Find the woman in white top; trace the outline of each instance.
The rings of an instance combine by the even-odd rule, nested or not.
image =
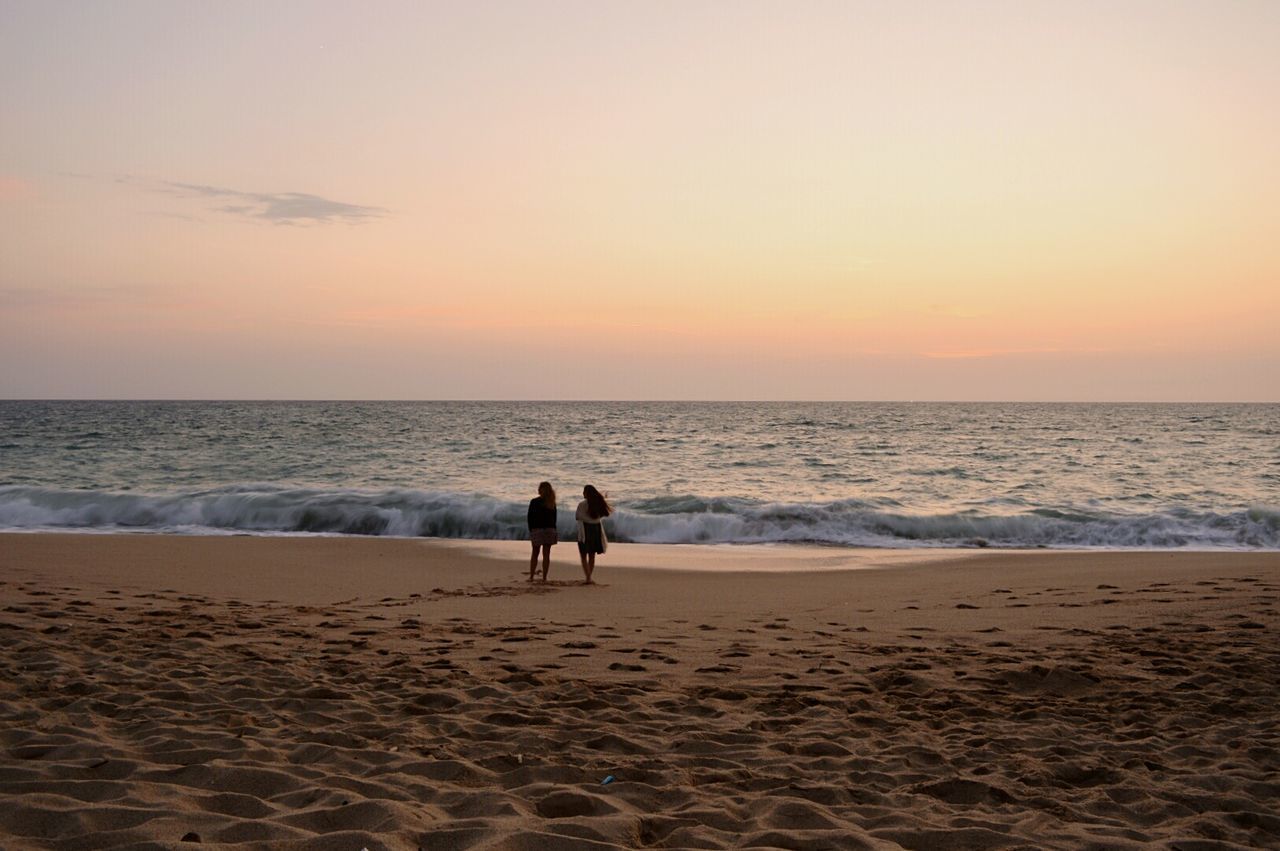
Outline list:
[[[584,500],[579,503],[576,512],[579,551],[585,578],[585,584],[591,584],[596,554],[603,554],[607,548],[607,539],[602,520],[614,511],[605,498],[593,485],[586,485],[583,492]]]

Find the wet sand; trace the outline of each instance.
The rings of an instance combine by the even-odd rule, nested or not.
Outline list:
[[[585,588],[572,545],[556,546],[550,584],[526,584],[527,545],[373,539],[47,535],[0,535],[0,848],[176,847],[181,841],[280,848],[1083,848],[1207,849],[1280,846],[1280,641],[1280,553],[942,552],[906,554],[828,549],[612,546]]]

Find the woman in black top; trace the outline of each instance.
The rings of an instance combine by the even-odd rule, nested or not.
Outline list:
[[[550,483],[543,480],[538,487],[539,496],[531,500],[528,511],[528,526],[532,548],[530,567],[529,582],[534,581],[538,560],[539,549],[542,554],[541,580],[546,583],[549,567],[550,547],[558,542],[557,523],[556,494]]]

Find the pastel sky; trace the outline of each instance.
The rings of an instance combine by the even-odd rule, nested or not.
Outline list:
[[[501,2],[0,2],[0,396],[26,398],[444,398],[1154,400],[1280,400],[1280,1],[1145,2]]]

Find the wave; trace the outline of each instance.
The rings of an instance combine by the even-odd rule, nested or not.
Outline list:
[[[1011,514],[968,512],[928,515],[905,513],[894,500],[845,500],[822,503],[769,503],[728,497],[668,496],[622,504],[609,522],[610,535],[616,541],[671,544],[798,543],[880,547],[960,546],[1280,549],[1280,509],[1258,506],[1227,512],[1194,511],[1182,508],[1144,514],[1114,514],[1067,507],[1033,509]],[[400,489],[379,491],[284,488],[265,483],[172,494],[63,490],[26,486],[0,486],[0,529],[250,533],[255,534],[308,533],[484,539],[526,539],[525,504],[482,495]],[[575,535],[572,512],[561,507],[559,530],[563,538]]]

